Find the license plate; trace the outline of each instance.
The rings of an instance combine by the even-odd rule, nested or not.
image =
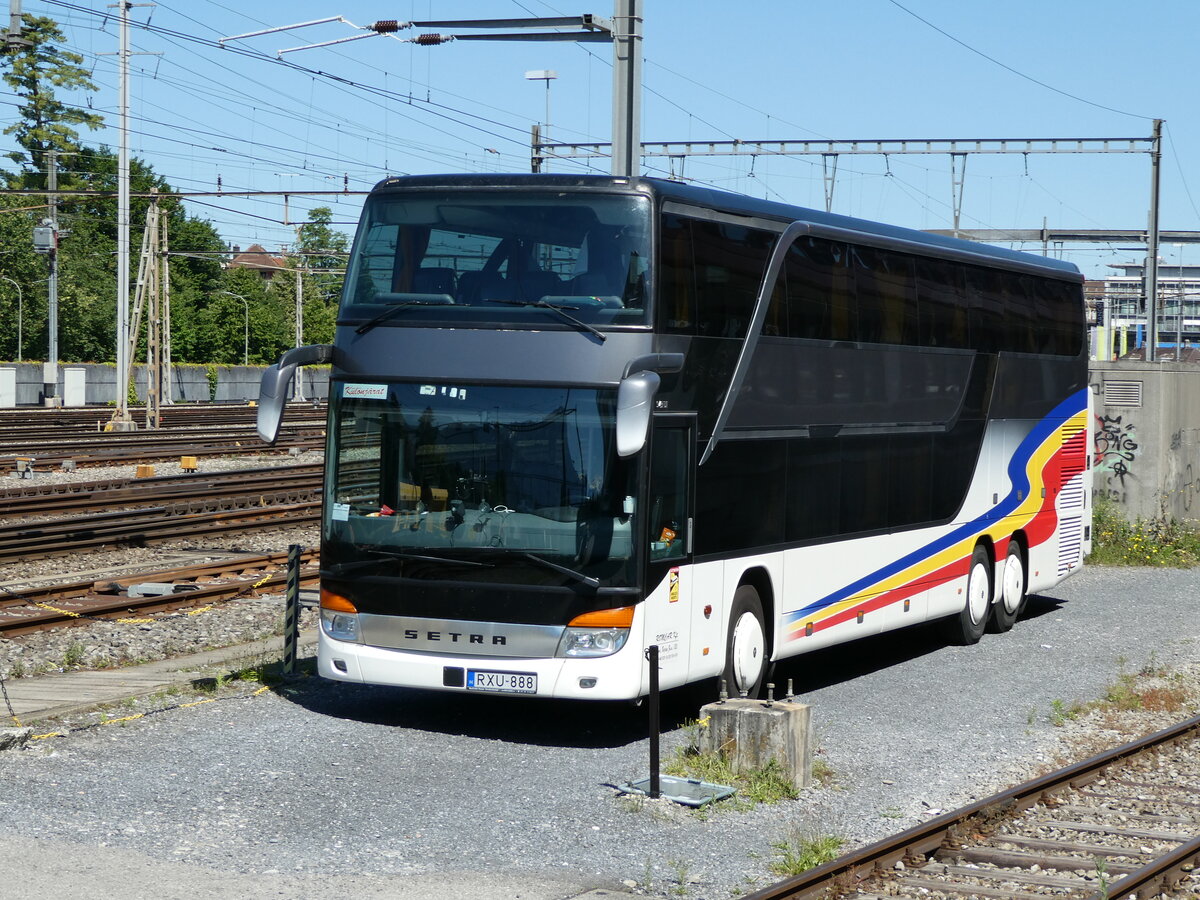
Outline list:
[[[466,676],[466,686],[467,690],[519,693],[537,693],[537,675],[533,673],[475,670],[468,670]]]

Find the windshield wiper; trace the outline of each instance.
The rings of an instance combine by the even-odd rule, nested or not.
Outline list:
[[[355,333],[360,335],[370,330],[379,324],[391,318],[397,313],[407,308],[417,305],[423,305],[415,301],[408,300],[399,302],[390,306],[365,323],[359,326],[355,329]]]
[[[606,340],[606,335],[595,327],[576,318],[565,311],[567,309],[578,309],[580,307],[554,304],[543,299],[533,300],[513,300],[488,298],[486,302],[498,303],[517,306],[532,306],[551,310],[564,320],[598,337],[602,342]]]
[[[492,563],[395,550],[380,550],[363,548],[361,552],[379,557],[378,559],[360,560],[339,564],[333,567],[331,571],[335,574],[344,574],[349,571],[387,560],[409,560],[478,567],[495,567]]]
[[[600,582],[598,578],[586,575],[574,569],[559,564],[529,551],[516,551],[515,555],[536,563],[561,574],[567,575],[580,583],[593,589],[598,589]]]

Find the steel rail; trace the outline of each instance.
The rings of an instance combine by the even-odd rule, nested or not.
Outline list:
[[[66,447],[38,452],[0,455],[0,469],[17,470],[19,457],[32,457],[34,468],[60,467],[67,462],[80,466],[131,464],[141,462],[149,462],[187,455],[200,457],[248,454],[261,455],[265,452],[283,453],[293,448],[300,450],[322,450],[325,442],[323,433],[314,432],[307,435],[282,435],[274,448],[268,448],[255,437],[247,436],[237,440],[199,442],[187,441],[169,445],[133,445],[127,448],[78,452]]]
[[[104,510],[119,505],[123,507],[160,505],[169,500],[175,502],[229,498],[259,494],[274,495],[282,491],[316,491],[321,487],[321,465],[300,467],[253,470],[238,470],[212,475],[167,476],[171,481],[160,481],[156,479],[120,480],[108,484],[98,483],[89,489],[74,492],[50,491],[11,496],[0,493],[0,518],[18,516],[48,516]],[[5,526],[0,526],[1,535]]]
[[[203,579],[216,579],[231,578],[249,569],[257,569],[286,564],[288,553],[268,554],[239,554],[226,559],[164,569],[138,571],[132,574],[114,574],[99,578],[93,577],[71,581],[29,584],[19,580],[0,584],[0,610],[93,595],[111,595],[120,593],[132,585],[149,582],[160,583],[194,582]],[[302,564],[309,565],[317,561],[317,551],[304,551],[301,556]]]
[[[9,607],[0,612],[0,634],[8,636],[46,630],[67,625],[79,625],[98,619],[122,618],[228,601],[247,594],[287,586],[287,553],[260,557],[257,565],[251,560],[241,567],[242,574],[249,570],[257,570],[254,576],[239,580],[208,584],[176,593],[139,597],[87,594],[51,609],[38,607]],[[310,586],[318,582],[317,555],[313,550],[301,555],[300,584]],[[161,577],[169,573],[149,572],[140,576],[122,577],[116,581],[132,584]],[[214,567],[198,566],[196,577],[200,577]],[[276,570],[262,577],[256,577],[261,571],[272,567]]]
[[[1029,781],[938,817],[811,870],[744,896],[741,900],[797,900],[827,896],[830,891],[841,892],[855,888],[869,877],[887,870],[899,862],[926,857],[940,848],[974,819],[1022,811],[1060,792],[1076,788],[1095,780],[1108,768],[1142,754],[1184,739],[1193,739],[1200,728],[1200,715],[1173,726],[1089,758],[1060,770]],[[1123,896],[1163,882],[1172,874],[1180,871],[1200,854],[1200,846],[1193,840],[1110,885],[1107,893],[1112,896]]]
[[[319,495],[308,500],[264,506],[251,505],[244,509],[201,512],[185,512],[167,507],[138,510],[136,515],[125,516],[124,522],[112,518],[98,525],[91,524],[102,516],[91,516],[88,523],[45,523],[27,528],[19,537],[0,537],[0,559],[44,557],[107,546],[135,545],[144,546],[159,544],[178,538],[202,534],[207,536],[279,526],[284,518],[289,525],[312,523],[319,520],[321,501]]]

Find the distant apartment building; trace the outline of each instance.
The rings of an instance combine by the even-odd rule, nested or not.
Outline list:
[[[1147,329],[1146,294],[1144,279],[1145,263],[1110,263],[1118,273],[1105,279],[1086,282],[1085,287],[1093,354],[1095,359],[1144,358]],[[1200,344],[1200,265],[1174,265],[1163,262],[1158,267],[1158,359],[1190,358],[1198,355],[1193,348]]]

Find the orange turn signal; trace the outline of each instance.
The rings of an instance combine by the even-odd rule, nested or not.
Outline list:
[[[343,596],[332,591],[322,587],[320,591],[320,608],[333,611],[352,614],[357,614],[357,610],[353,603]]]
[[[634,606],[594,611],[576,617],[570,621],[568,627],[628,628],[632,625],[634,614]]]

